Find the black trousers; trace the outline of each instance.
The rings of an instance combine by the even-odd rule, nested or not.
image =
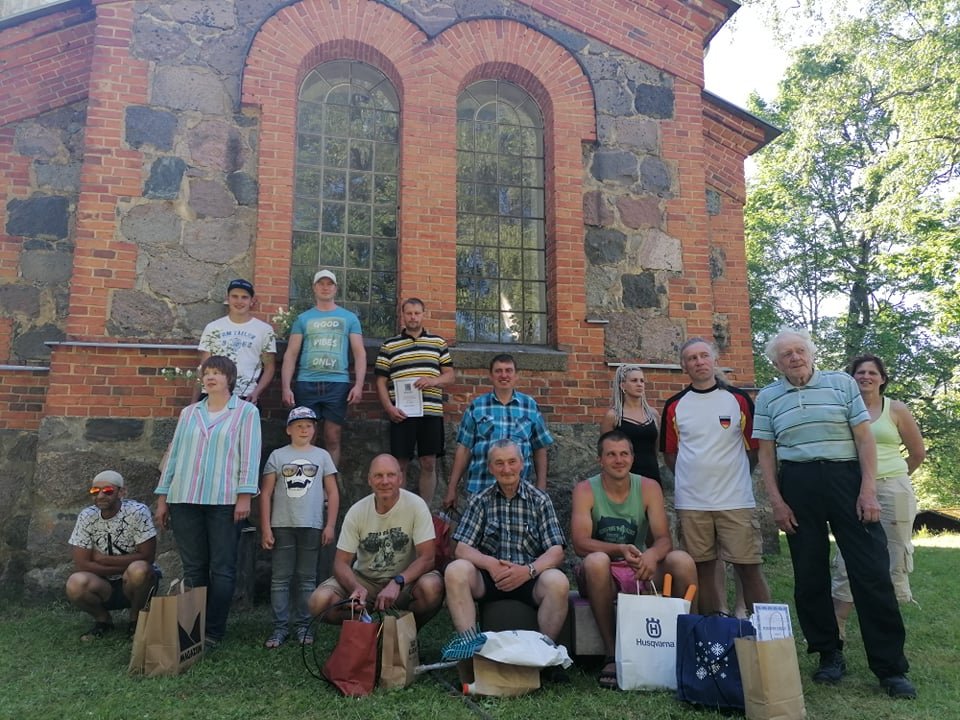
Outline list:
[[[860,492],[861,478],[859,462],[816,461],[804,463],[782,462],[779,475],[781,494],[792,510],[798,523],[796,534],[787,536],[793,564],[797,615],[808,645],[808,652],[826,652],[842,648],[831,595],[829,526],[845,559],[869,667],[880,678],[906,673],[909,666],[904,654],[905,630],[889,572],[889,561],[885,534],[879,522],[864,524],[857,518],[856,503]]]

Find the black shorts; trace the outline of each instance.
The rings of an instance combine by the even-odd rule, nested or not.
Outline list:
[[[444,453],[444,429],[442,416],[431,416],[408,418],[402,422],[390,424],[390,442],[391,454],[400,459],[413,459],[415,449],[417,457],[432,456],[441,457]]]
[[[484,570],[479,570],[484,584],[485,591],[484,595],[479,602],[484,603],[507,599],[517,600],[535,609],[539,608],[533,597],[533,590],[536,583],[536,579],[531,579],[512,591],[506,592],[497,588],[492,578],[488,572]]]
[[[111,594],[103,607],[109,611],[127,609],[131,604],[129,599],[123,591],[123,582],[122,578],[106,579],[111,587]],[[152,594],[156,594],[162,575],[154,565],[154,573],[155,575]]]

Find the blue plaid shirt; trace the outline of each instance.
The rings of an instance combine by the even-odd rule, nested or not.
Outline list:
[[[565,546],[565,538],[549,495],[529,483],[521,482],[516,495],[510,499],[505,496],[497,483],[472,497],[453,537],[454,541],[463,542],[489,556],[519,564],[529,564],[554,545]]]
[[[487,466],[487,454],[490,447],[497,440],[506,439],[514,441],[519,447],[524,461],[522,480],[529,481],[535,480],[532,470],[534,451],[552,444],[554,440],[548,429],[535,400],[526,394],[514,391],[511,400],[505,404],[500,402],[493,392],[482,395],[473,400],[462,417],[456,442],[471,450],[471,458],[467,473],[467,492],[472,496],[496,483]]]

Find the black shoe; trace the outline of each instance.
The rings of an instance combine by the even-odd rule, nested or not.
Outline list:
[[[541,678],[542,682],[554,684],[569,684],[571,680],[568,674],[561,665],[556,665],[544,668],[541,673]]]
[[[913,684],[904,675],[896,675],[880,679],[880,684],[887,692],[891,697],[899,699],[913,699],[917,697],[917,693]]]
[[[831,684],[837,684],[846,673],[846,666],[841,650],[825,652],[820,653],[820,661],[818,669],[813,673],[813,680],[818,683]]]

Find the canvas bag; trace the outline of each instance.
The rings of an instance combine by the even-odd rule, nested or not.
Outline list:
[[[419,664],[419,653],[415,617],[411,612],[405,611],[396,615],[385,614],[383,618],[380,687],[387,689],[406,687],[414,681],[416,668]]]
[[[171,583],[169,596],[153,596],[146,607],[139,612],[128,671],[147,676],[177,675],[202,657],[204,649],[207,587],[188,589],[183,581],[175,580]]]
[[[742,712],[744,708],[744,697],[735,645],[735,638],[755,635],[755,629],[750,621],[719,614],[707,615],[688,614],[677,617],[677,651],[675,668],[677,685],[677,699],[701,706],[718,709],[735,709]]]
[[[676,689],[677,617],[689,612],[690,604],[687,600],[657,595],[638,595],[618,593],[615,655],[618,687],[623,690],[642,689]]]
[[[758,641],[751,637],[744,637],[735,639],[735,644],[743,688],[746,717],[750,720],[803,720],[806,716],[805,705],[794,638],[790,637],[778,639]]]

